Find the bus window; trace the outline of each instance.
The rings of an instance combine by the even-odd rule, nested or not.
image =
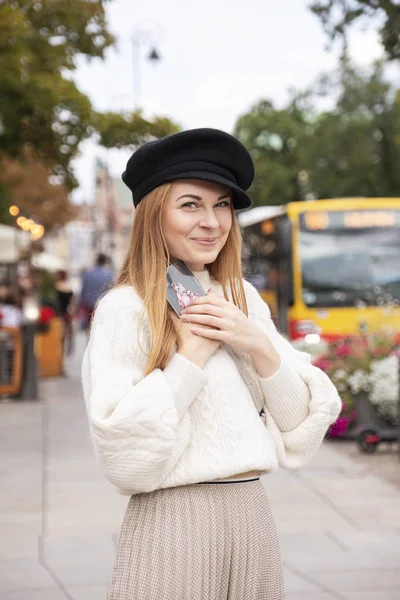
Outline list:
[[[272,219],[274,221],[264,221],[246,229],[243,239],[244,243],[243,260],[245,278],[256,287],[264,301],[268,304],[273,319],[280,330],[285,332],[287,328],[287,308],[293,304],[293,283],[291,261],[291,232],[290,223],[286,217]]]
[[[388,304],[398,305],[400,301],[400,226],[386,227],[384,221],[376,220],[376,226],[355,228],[359,222],[362,226],[366,221],[363,211],[348,213],[344,211],[333,214],[335,219],[330,228],[322,231],[300,227],[300,253],[302,276],[302,295],[304,303],[310,307],[356,306],[360,301],[369,306]],[[374,211],[365,211],[369,216]]]

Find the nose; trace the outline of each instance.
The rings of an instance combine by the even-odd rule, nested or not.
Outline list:
[[[220,225],[218,220],[215,214],[214,210],[210,209],[211,210],[206,211],[202,216],[199,223],[201,227],[209,229],[215,229],[219,228]]]

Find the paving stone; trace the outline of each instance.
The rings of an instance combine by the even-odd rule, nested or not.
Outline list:
[[[0,562],[0,597],[3,600],[3,593],[8,592],[30,589],[47,588],[53,589],[55,586],[54,582],[50,575],[36,559],[13,559],[9,560],[4,560]]]
[[[310,571],[310,575],[323,586],[342,592],[382,592],[386,590],[391,592],[397,590],[398,597],[400,597],[400,571],[397,569],[352,569],[350,564],[348,570],[334,571],[321,571],[323,570]]]
[[[46,563],[57,577],[66,586],[107,585],[111,578],[115,552],[114,542],[112,536],[91,536],[87,534],[83,536],[53,537],[43,539],[44,556]]]
[[[397,590],[381,590],[377,592],[373,591],[369,592],[370,591],[347,592],[345,595],[345,600],[399,600],[400,596],[398,588]]]
[[[307,594],[302,593],[296,594],[298,593],[290,593],[286,595],[286,600],[338,600],[338,596],[329,594],[322,592],[317,592],[316,594],[312,593],[305,593]]]
[[[108,585],[100,586],[68,586],[67,590],[70,595],[76,600],[105,600],[107,595]]]
[[[285,569],[285,575],[284,573],[285,581],[285,587],[286,595],[294,593],[299,593],[306,594],[304,593],[313,594],[318,593],[321,589],[303,578],[287,569]]]
[[[41,382],[41,402],[0,404],[0,455],[7,458],[0,463],[0,488],[7,491],[0,500],[0,600],[65,600],[65,596],[38,560],[38,538],[42,544],[46,563],[74,600],[104,600],[111,575],[117,541],[128,497],[119,495],[105,480],[95,459],[90,440],[79,378],[80,365],[78,356],[69,364],[70,377]],[[394,485],[400,466],[397,455],[381,453],[373,457],[357,456],[345,445],[328,442],[324,444],[307,467],[299,471],[280,470],[263,478],[280,534],[286,573],[287,600],[400,600],[400,581],[397,569],[400,562],[400,519],[399,486]],[[74,422],[73,428],[65,425]]]
[[[11,592],[6,592],[1,594],[1,600],[66,600],[66,596],[62,591],[57,588],[51,589],[41,588],[43,589],[34,589],[22,590]],[[97,600],[104,600],[100,595]]]

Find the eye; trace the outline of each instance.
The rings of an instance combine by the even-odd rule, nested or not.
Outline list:
[[[188,209],[197,208],[198,206],[198,204],[196,202],[192,201],[188,202],[187,202],[182,205],[181,208],[190,208]]]
[[[215,206],[224,208],[226,207],[229,207],[231,203],[231,200],[224,200],[220,202]]]

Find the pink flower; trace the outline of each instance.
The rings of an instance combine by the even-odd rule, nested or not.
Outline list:
[[[349,419],[346,417],[339,417],[329,428],[329,433],[331,437],[339,437],[345,433],[348,428],[349,424]]]
[[[336,355],[339,356],[347,356],[351,355],[351,351],[349,347],[347,345],[343,344],[336,348]]]
[[[328,369],[331,365],[332,364],[329,360],[325,359],[320,359],[314,363],[316,367],[317,367],[324,371]]]

